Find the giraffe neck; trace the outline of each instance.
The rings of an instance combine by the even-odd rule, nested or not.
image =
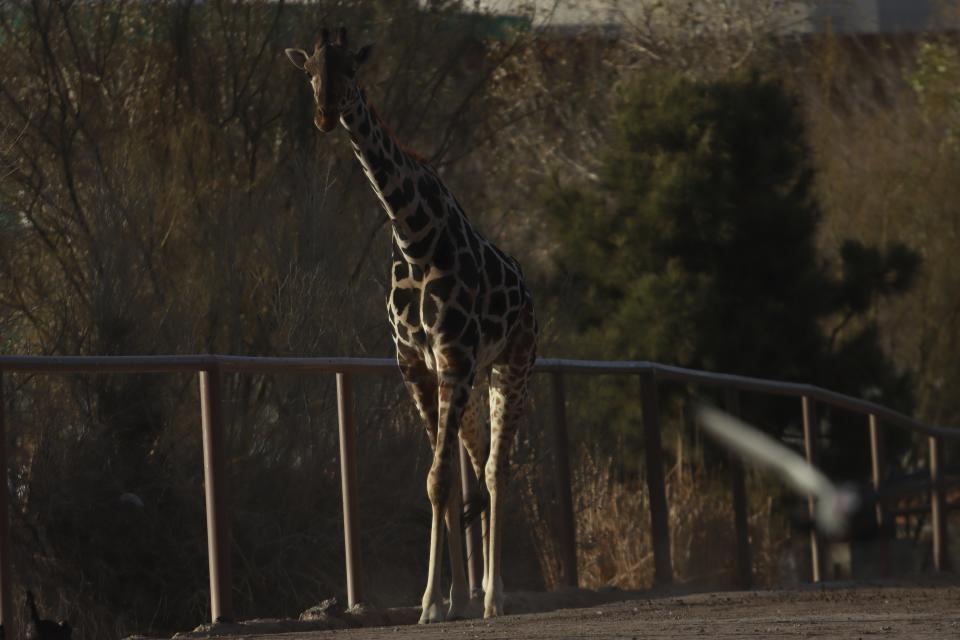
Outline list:
[[[340,122],[349,133],[355,155],[360,162],[373,190],[391,220],[395,242],[411,263],[428,262],[434,239],[447,223],[447,209],[443,195],[448,193],[432,169],[419,159],[405,151],[369,104],[363,91],[359,90],[353,104],[343,111]]]

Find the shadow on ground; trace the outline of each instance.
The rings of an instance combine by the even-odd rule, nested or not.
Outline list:
[[[172,637],[176,640],[254,635],[264,635],[370,627],[399,626],[417,624],[420,614],[420,607],[398,607],[379,610],[362,604],[348,610],[339,605],[333,598],[307,610],[297,620],[287,619],[256,619],[232,623],[223,622],[203,624],[191,631],[178,633]],[[505,615],[549,612],[562,609],[589,607],[634,599],[655,597],[676,593],[676,590],[663,590],[625,591],[615,588],[605,588],[597,591],[575,588],[569,588],[549,593],[531,592],[519,592],[505,595]],[[164,638],[134,635],[123,640],[168,640]],[[479,609],[476,617],[481,617]]]

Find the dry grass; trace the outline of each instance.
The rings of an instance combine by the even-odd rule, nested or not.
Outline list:
[[[612,459],[585,455],[575,478],[574,488],[577,512],[578,557],[581,579],[585,586],[594,588],[607,585],[629,588],[647,587],[653,583],[654,567],[649,520],[649,496],[645,483],[638,481],[617,481]],[[672,561],[677,582],[720,587],[734,584],[733,562],[734,536],[732,518],[732,497],[721,474],[675,466],[665,478],[669,509]],[[776,581],[776,558],[780,544],[786,539],[786,527],[772,512],[772,498],[753,490],[749,516],[754,557],[755,581],[766,585]]]
[[[621,588],[645,588],[653,585],[654,565],[649,519],[649,496],[645,483],[639,479],[622,479],[613,457],[582,451],[574,467],[573,489],[576,524],[578,565],[581,586],[591,588],[614,586]],[[731,587],[735,582],[733,561],[734,543],[731,496],[724,474],[678,464],[666,476],[672,558],[676,583],[708,587]],[[749,516],[755,585],[772,585],[779,581],[777,556],[789,536],[784,518],[774,512],[774,498],[769,486],[763,486],[758,478],[751,478],[748,484]],[[528,490],[525,495],[527,516],[538,539],[537,549],[546,585],[557,586],[560,578],[554,529],[544,515],[547,510]]]

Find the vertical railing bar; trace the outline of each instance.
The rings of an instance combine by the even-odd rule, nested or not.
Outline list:
[[[651,530],[652,534],[655,568],[654,581],[656,585],[667,585],[673,582],[670,542],[668,512],[663,466],[658,400],[658,394],[656,377],[654,371],[646,371],[640,374],[641,384],[643,430],[645,450],[646,478],[650,500]]]
[[[482,592],[483,562],[481,520],[478,516],[464,531],[468,578],[471,597],[477,596]],[[459,447],[461,475],[461,488],[464,505],[473,505],[477,499],[479,494],[478,480],[468,453],[461,439]]]
[[[748,509],[744,467],[740,457],[732,453],[729,458],[731,478],[736,546],[736,574],[737,586],[742,589],[750,589],[752,585],[752,556],[749,536]],[[738,389],[728,386],[725,390],[725,405],[728,412],[736,417],[740,416],[740,406]]]
[[[873,490],[879,495],[882,491],[883,473],[883,448],[878,420],[876,414],[868,414],[869,435],[871,458],[871,482]],[[878,498],[875,508],[875,515],[877,526],[883,526],[883,507],[882,503]]]
[[[6,637],[15,638],[19,637],[12,602],[12,560],[10,552],[10,535],[8,502],[9,496],[7,467],[7,443],[4,385],[4,373],[0,369],[0,480],[2,484],[0,488],[0,624],[6,633]]]
[[[344,537],[348,606],[352,608],[363,601],[363,593],[361,579],[361,566],[357,509],[356,427],[354,412],[354,397],[351,373],[339,372],[336,375],[340,448],[342,497],[343,509]]]
[[[950,562],[947,543],[947,514],[945,508],[945,500],[943,478],[944,461],[943,450],[943,439],[939,436],[930,436],[928,440],[931,490],[930,499],[932,534],[932,547],[933,563],[935,571],[947,571],[950,567]]]
[[[817,447],[818,421],[815,402],[810,396],[802,396],[803,429],[804,445],[806,459],[809,464],[814,465],[817,458]],[[816,526],[815,515],[815,500],[813,496],[808,496],[808,513],[810,521],[810,538],[811,560],[812,582],[817,583],[822,581],[822,543]]]
[[[229,516],[226,495],[224,427],[221,391],[222,385],[220,365],[215,363],[208,368],[199,372],[202,425],[209,572],[210,578],[211,618],[213,622],[233,621],[234,617],[232,598]]]
[[[879,538],[880,572],[881,577],[888,577],[890,573],[890,543],[886,523],[886,516],[882,499],[885,470],[884,465],[884,452],[882,435],[877,414],[868,414],[868,420],[871,462],[871,484],[876,497],[875,514],[875,520],[878,528]]]
[[[563,374],[559,372],[550,374],[553,405],[554,431],[554,442],[555,485],[559,505],[560,531],[560,557],[562,568],[562,582],[565,586],[576,587],[579,585],[576,549],[576,530],[573,510],[568,431],[567,427],[565,391]]]

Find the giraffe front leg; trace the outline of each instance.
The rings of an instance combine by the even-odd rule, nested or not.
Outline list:
[[[451,582],[449,602],[449,607],[446,617],[447,621],[467,618],[470,604],[470,595],[465,572],[464,543],[461,525],[462,500],[459,466],[455,444],[451,464],[451,486],[445,514],[445,519],[447,528],[449,557],[451,566]]]
[[[401,372],[411,396],[423,420],[430,445],[434,455],[434,462],[428,475],[427,490],[430,497],[437,467],[438,445],[438,394],[439,388],[436,373],[429,370],[417,351],[398,348],[397,357]],[[441,548],[443,540],[443,509],[431,498],[432,515],[431,530],[431,558],[427,584],[422,603],[421,623],[443,621],[442,598],[439,587],[439,562],[434,560],[436,556],[433,550]]]
[[[470,382],[441,375],[438,397],[439,411],[438,429],[432,464],[427,481],[427,493],[432,507],[431,539],[427,585],[423,596],[420,623],[440,622],[445,618],[440,587],[440,575],[444,519],[450,525],[452,542],[451,559],[460,563],[453,568],[454,586],[452,595],[456,595],[458,609],[465,606],[468,596],[463,568],[462,539],[459,528],[459,508],[455,514],[449,513],[454,476],[452,468],[458,436],[459,423],[470,393]],[[458,506],[461,501],[454,499]]]
[[[482,547],[483,561],[483,575],[481,585],[480,593],[474,595],[479,599],[485,598],[490,572],[490,530],[490,512],[488,503],[488,507],[481,516]],[[483,478],[483,473],[477,473],[479,478]]]
[[[470,595],[472,608],[482,611],[484,588],[489,571],[488,555],[488,545],[489,537],[488,530],[489,518],[486,485],[484,478],[484,468],[488,458],[489,438],[486,422],[481,410],[484,405],[484,388],[489,381],[485,377],[476,381],[466,409],[461,420],[460,437],[468,454],[472,468],[480,485],[476,502],[468,506],[475,518],[479,509],[479,518],[471,526],[481,526],[481,541],[480,548],[473,551],[483,556],[483,572],[481,580]]]
[[[503,404],[503,394],[497,389],[491,388],[490,396],[491,410],[491,450],[485,469],[485,476],[489,497],[489,515],[488,522],[484,522],[485,545],[484,592],[484,618],[496,617],[503,614],[504,597],[500,563],[502,556],[503,506],[511,433],[504,433],[505,419],[502,408]]]
[[[442,622],[444,618],[442,596],[440,588],[440,565],[437,551],[441,548],[443,541],[443,521],[441,517],[442,508],[432,504],[432,515],[429,565],[427,585],[422,598],[420,624]]]

